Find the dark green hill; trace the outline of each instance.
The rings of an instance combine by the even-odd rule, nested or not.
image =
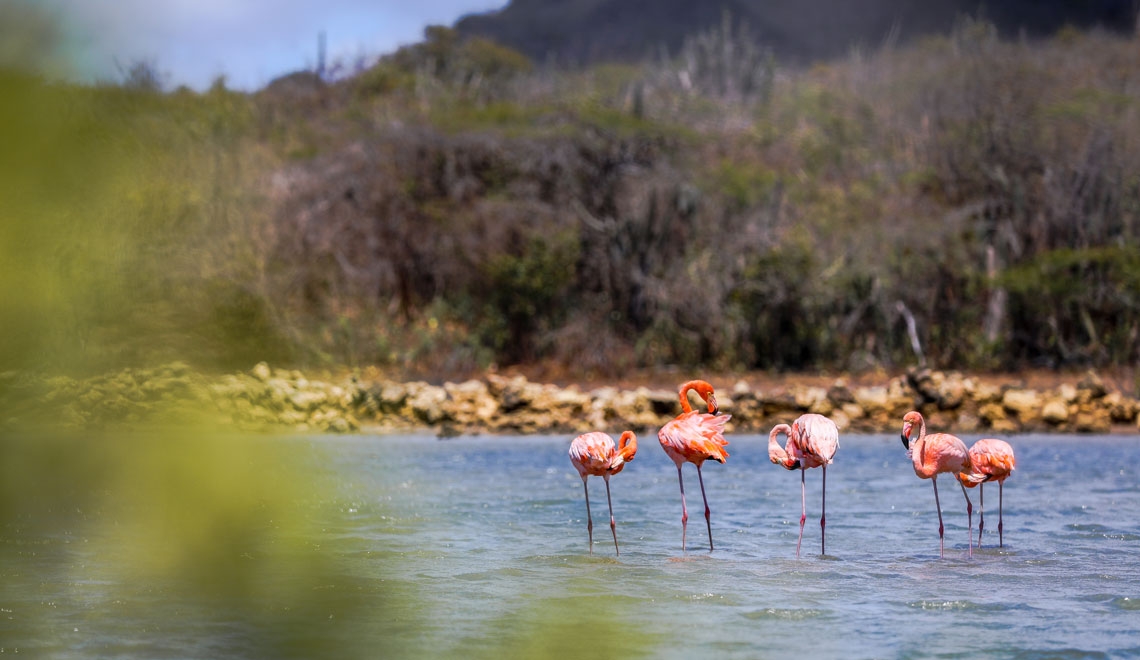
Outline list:
[[[875,46],[894,35],[901,39],[948,31],[959,16],[982,14],[1005,35],[1049,35],[1066,25],[1081,27],[1100,27],[1123,32],[1135,29],[1138,0],[995,0],[984,3],[973,0],[725,0],[705,2],[690,0],[515,0],[501,10],[462,18],[455,27],[463,34],[486,36],[523,52],[540,62],[551,58],[559,62],[580,64],[609,59],[638,59],[663,47],[674,53],[686,35],[720,21],[725,10],[746,21],[781,59],[818,59],[843,53],[856,44]]]

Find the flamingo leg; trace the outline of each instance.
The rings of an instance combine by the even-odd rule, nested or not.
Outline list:
[[[592,547],[593,543],[592,536],[592,516],[590,512],[590,507],[588,493],[587,478],[584,474],[582,478],[585,495],[587,510],[588,528],[590,548],[590,552],[592,555]]]
[[[679,483],[682,502],[682,509],[683,513],[682,518],[682,550],[685,551],[686,539],[686,531],[688,518],[685,497],[683,482],[683,478],[680,464],[677,465]]]
[[[620,556],[620,551],[618,548],[618,544],[616,536],[616,525],[612,508],[612,502],[610,494],[609,480],[609,476],[608,474],[603,477],[606,484],[607,496],[607,500],[610,512],[610,525],[614,540],[615,548],[615,554]]]
[[[998,527],[999,535],[999,547],[1003,547],[1003,521],[1002,517],[1003,501],[1003,482],[999,481],[999,523]]]
[[[822,493],[822,507],[820,523],[821,529],[821,556],[826,554],[825,551],[825,531],[826,499],[826,465],[822,466],[823,474],[822,478],[823,482]]]
[[[969,556],[972,557],[972,503],[969,498],[964,485],[959,477],[958,481],[967,504],[968,520],[968,540]]]
[[[939,500],[937,485],[937,474],[932,479],[932,480],[936,502],[936,508],[938,512],[939,524],[940,548],[940,558],[944,558],[944,529]]]
[[[802,541],[803,530],[806,519],[806,504],[805,481],[805,470],[801,467],[801,513],[799,537],[797,543],[797,560],[800,556],[800,548]]]
[[[710,548],[710,553],[713,549],[713,543],[711,531],[710,509],[708,505],[707,498],[705,494],[705,490],[703,484],[703,478],[701,472],[701,468],[700,464],[697,464],[698,477],[702,493],[702,497],[704,501],[705,509],[704,513],[706,520],[706,525],[708,529]]]
[[[979,485],[980,503],[979,512],[980,516],[979,523],[979,534],[978,538],[979,542],[979,549],[981,549],[981,540],[984,527],[984,481]]]

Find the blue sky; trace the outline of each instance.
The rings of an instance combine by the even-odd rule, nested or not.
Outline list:
[[[56,11],[64,20],[69,49],[83,79],[116,78],[116,62],[125,63],[140,59],[152,60],[164,75],[168,87],[185,84],[198,89],[206,88],[220,73],[226,75],[228,86],[246,90],[259,87],[279,75],[311,66],[316,62],[318,32],[326,31],[330,59],[382,54],[419,39],[426,24],[451,24],[462,15],[504,7],[506,0],[49,0],[34,0],[34,4]]]

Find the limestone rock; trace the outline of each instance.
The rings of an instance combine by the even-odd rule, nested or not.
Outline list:
[[[845,380],[841,379],[834,382],[828,389],[828,398],[836,406],[841,406],[848,403],[854,403],[855,399]]]
[[[986,423],[991,428],[999,432],[1017,431],[1018,425],[1007,417],[1006,409],[1001,404],[995,403],[988,403],[983,405],[979,409],[979,415]]]
[[[426,383],[418,382],[408,384],[409,395],[406,403],[415,417],[429,424],[435,424],[444,420],[447,416],[443,405],[447,399],[447,393],[443,388],[430,385]]]
[[[663,417],[672,417],[681,413],[679,401],[675,393],[667,390],[652,390],[647,393],[647,399],[650,407],[654,414]],[[718,397],[718,405],[726,405],[727,397]],[[727,401],[727,405],[731,405],[731,401]]]
[[[475,380],[470,380],[458,384],[449,382],[444,384],[444,388],[450,400],[451,417],[457,422],[464,425],[490,427],[494,422],[494,418],[499,410],[499,402],[491,396],[487,385],[483,382]]]
[[[266,382],[270,379],[272,374],[270,368],[266,362],[259,362],[251,371],[252,375],[259,381]]]
[[[1120,392],[1112,392],[1103,398],[1103,404],[1109,409],[1111,420],[1117,423],[1130,423],[1137,417],[1138,411],[1138,402],[1134,400],[1124,397]]]
[[[765,395],[761,400],[763,412],[765,417],[788,418],[793,418],[799,415],[802,411],[797,404],[794,396],[788,392],[780,392]]]
[[[974,387],[973,399],[977,404],[982,405],[988,403],[995,403],[1002,400],[1002,393],[1001,388],[985,383],[978,382]]]
[[[958,374],[949,374],[941,384],[938,390],[938,398],[937,403],[939,408],[943,410],[951,410],[959,408],[965,402],[967,394],[967,386],[964,379]]]
[[[834,404],[829,400],[827,390],[821,387],[800,387],[793,390],[792,394],[796,405],[800,409],[809,412],[825,415],[830,414],[835,408]]]
[[[509,413],[529,404],[536,392],[524,376],[520,375],[510,378],[495,374],[487,375],[487,385],[492,396],[497,399],[504,412]]]
[[[865,417],[865,412],[862,407],[855,403],[846,403],[841,406],[840,411],[851,420],[857,420]]]
[[[1053,425],[1059,425],[1067,421],[1069,416],[1068,406],[1062,398],[1055,398],[1046,402],[1041,412],[1041,416],[1044,421]]]
[[[879,386],[860,388],[854,392],[855,403],[859,405],[866,413],[871,414],[878,412],[886,412],[889,400],[887,388]]]
[[[1100,398],[1106,395],[1107,389],[1103,381],[1098,374],[1090,369],[1083,378],[1077,383],[1078,397],[1086,401]]]
[[[1109,431],[1111,427],[1111,421],[1108,411],[1102,408],[1081,408],[1076,413],[1073,424],[1074,429],[1079,432],[1101,433]]]
[[[1024,422],[1038,417],[1041,409],[1041,397],[1039,393],[1033,390],[1017,389],[1008,389],[1002,396],[1002,407],[1006,410],[1017,415],[1018,419]]]
[[[910,387],[905,379],[901,378],[895,378],[888,382],[887,391],[887,402],[885,408],[886,412],[890,415],[900,417],[917,406],[915,391]]]
[[[964,432],[974,432],[981,428],[981,421],[978,416],[966,411],[962,411],[958,415],[955,428]]]
[[[385,382],[372,389],[372,396],[381,412],[385,412],[394,413],[400,411],[405,405],[409,396],[409,389],[404,383],[389,382]]]
[[[299,392],[295,392],[289,396],[289,401],[297,410],[304,411],[312,411],[316,409],[326,402],[327,398],[325,393],[318,391],[303,391]]]

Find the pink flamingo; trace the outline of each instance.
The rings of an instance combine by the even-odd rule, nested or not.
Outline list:
[[[950,434],[938,433],[927,435],[923,417],[918,411],[910,411],[903,417],[902,442],[912,460],[916,475],[923,479],[932,479],[939,519],[940,557],[944,557],[944,531],[936,481],[938,473],[948,473],[957,474],[971,471],[970,457],[965,445],[959,438]],[[972,504],[960,479],[958,480],[967,503],[969,544],[969,553],[972,558]],[[915,441],[910,441],[910,433],[915,424],[920,427],[919,437]]]
[[[971,472],[959,474],[960,481],[970,488],[980,484],[979,548],[981,545],[981,537],[984,527],[984,482],[996,480],[999,484],[999,547],[1003,546],[1003,524],[1002,515],[1003,483],[1015,468],[1015,459],[1013,449],[1007,442],[997,439],[980,439],[969,450]]]
[[[569,451],[570,460],[581,476],[586,498],[590,550],[592,554],[592,519],[589,502],[587,481],[588,475],[600,476],[605,480],[610,514],[610,525],[615,545],[615,554],[620,555],[616,535],[616,525],[613,514],[609,483],[609,477],[622,471],[626,462],[632,461],[637,451],[636,435],[631,431],[626,431],[620,437],[619,446],[616,452],[612,436],[602,432],[591,432],[578,436],[572,441]]]
[[[702,463],[710,458],[724,464],[729,454],[722,448],[729,443],[723,437],[724,428],[731,415],[717,415],[718,409],[713,388],[710,384],[702,380],[692,380],[681,385],[679,393],[683,413],[663,426],[658,433],[661,446],[677,467],[682,503],[682,549],[685,549],[686,528],[688,520],[681,466],[686,461],[696,465],[705,506],[705,515],[709,536],[710,551],[714,550],[711,532],[710,510],[705,492],[701,470]],[[687,397],[689,390],[694,390],[707,403],[708,413],[693,411]]]
[[[801,473],[801,514],[799,539],[797,543],[797,559],[800,555],[800,548],[806,516],[806,500],[804,475],[807,468],[823,467],[823,493],[821,519],[821,555],[825,553],[826,470],[826,466],[832,463],[835,453],[839,446],[837,426],[830,419],[820,414],[805,414],[796,419],[790,427],[786,424],[778,424],[770,432],[768,449],[771,462],[782,466],[789,470],[799,469]],[[784,433],[788,438],[786,448],[781,448],[777,440],[779,433]]]

